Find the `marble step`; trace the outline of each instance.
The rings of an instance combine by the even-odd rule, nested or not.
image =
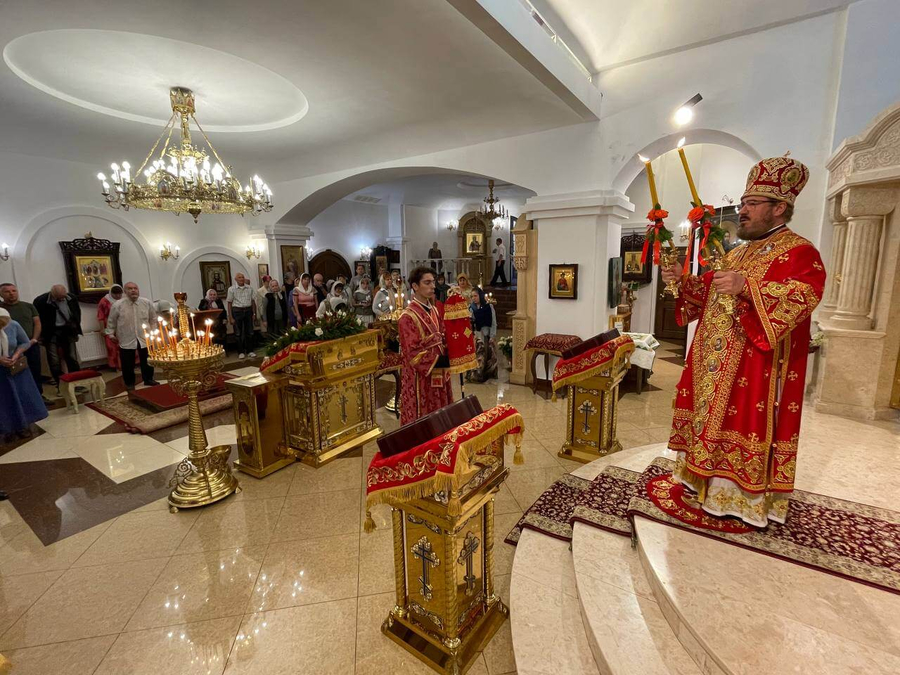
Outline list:
[[[576,522],[573,532],[572,554],[576,585],[589,643],[600,672],[606,675],[699,675],[703,672],[683,647],[669,625],[651,590],[636,551],[632,549],[630,539]]]
[[[759,673],[778,675],[813,672],[822,675],[884,675],[900,673],[900,596],[889,592],[641,518],[636,518],[639,555],[654,601],[683,647],[708,675]],[[579,567],[576,545],[576,575]]]
[[[510,621],[517,675],[600,675],[589,644],[576,591],[574,566],[568,543],[527,530],[522,533],[513,562],[509,593]]]

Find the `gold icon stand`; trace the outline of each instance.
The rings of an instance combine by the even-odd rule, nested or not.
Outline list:
[[[468,479],[459,490],[408,501],[391,500],[394,553],[396,604],[381,627],[385,635],[439,673],[461,674],[466,672],[508,616],[509,610],[496,593],[493,576],[494,498],[510,471],[503,466],[503,441],[493,442],[489,454],[478,455]],[[459,509],[459,515],[451,517],[450,512]]]
[[[606,370],[567,386],[567,425],[566,440],[558,453],[559,457],[584,463],[588,463],[623,449],[616,437],[618,408],[618,388],[630,366],[629,356],[635,349],[633,342],[620,346]]]
[[[153,343],[149,365],[163,369],[175,393],[188,397],[189,429],[189,455],[179,463],[170,482],[174,487],[168,499],[171,511],[210,505],[241,489],[229,466],[230,445],[209,447],[203,424],[198,397],[200,392],[214,385],[224,361],[224,351],[221,346],[192,339],[186,327],[190,326],[186,304],[186,293],[176,293],[175,298],[178,304],[179,326],[183,327],[183,338],[179,341],[166,342],[167,335]]]

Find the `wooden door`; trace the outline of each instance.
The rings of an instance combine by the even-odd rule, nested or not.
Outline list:
[[[679,326],[676,319],[676,301],[671,295],[663,293],[665,286],[661,274],[658,276],[656,309],[654,327],[654,336],[658,339],[684,343],[687,336],[687,327]],[[679,247],[680,260],[679,264],[683,264],[683,258],[686,253],[685,247]]]
[[[335,279],[339,275],[343,275],[349,280],[352,276],[349,264],[340,254],[330,249],[318,253],[310,260],[309,267],[310,274],[314,275],[318,273],[322,274],[324,280]]]

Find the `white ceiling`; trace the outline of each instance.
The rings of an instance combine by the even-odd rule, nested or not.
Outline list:
[[[581,118],[445,0],[240,0],[194,1],[172,0],[100,2],[93,0],[6,0],[0,3],[0,47],[29,34],[67,29],[122,31],[190,43],[192,48],[156,49],[163,58],[146,63],[149,38],[88,40],[80,33],[78,49],[69,49],[71,40],[27,38],[29,49],[10,48],[11,61],[43,88],[28,83],[0,63],[0,151],[83,161],[102,169],[112,161],[140,162],[161,130],[115,112],[167,118],[167,90],[170,85],[190,87],[197,93],[197,118],[214,126],[249,127],[254,116],[270,127],[299,112],[305,94],[309,111],[297,121],[261,131],[209,134],[218,150],[240,175],[255,171],[271,182],[472,144],[580,122]],[[171,82],[174,56],[191,62],[178,81]],[[136,112],[148,104],[147,91],[159,94],[159,104],[144,113]],[[47,89],[63,90],[69,101],[47,93]]]
[[[348,195],[343,199],[350,201],[360,201],[357,197],[380,199],[378,204],[403,204],[434,209],[458,210],[468,206],[479,206],[488,193],[487,179],[470,175],[456,174],[434,174],[414,176],[389,182],[375,184]],[[512,184],[496,182],[495,187],[495,196],[508,208],[514,205],[521,206],[528,197],[534,195],[533,191]],[[517,215],[515,209],[513,215]]]
[[[858,0],[637,0],[530,0],[537,10],[593,73],[617,66],[694,47],[817,15],[847,6]]]

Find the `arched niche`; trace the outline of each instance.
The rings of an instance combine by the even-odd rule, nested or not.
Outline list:
[[[239,272],[244,273],[254,287],[258,277],[245,256],[237,250],[217,245],[213,245],[195,249],[184,255],[179,259],[173,273],[173,290],[188,293],[188,305],[196,307],[205,294],[206,289],[202,288],[202,281],[199,263],[204,261],[227,260],[230,264],[232,278],[228,282],[229,286],[233,285],[235,275]]]

